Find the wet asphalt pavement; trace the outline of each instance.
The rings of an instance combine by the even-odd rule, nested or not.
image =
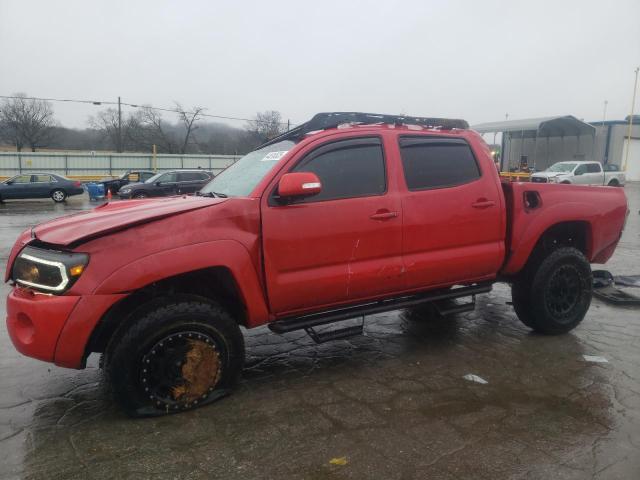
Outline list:
[[[550,338],[533,334],[518,321],[510,305],[510,287],[499,283],[490,294],[479,296],[476,311],[443,320],[421,310],[393,312],[367,317],[366,335],[317,346],[302,333],[279,336],[264,328],[246,332],[248,361],[243,380],[233,395],[197,411],[155,419],[131,420],[119,412],[106,392],[97,357],[91,357],[86,371],[67,370],[19,355],[11,344],[4,326],[0,330],[0,478],[66,478],[375,479],[586,479],[640,479],[640,309],[612,307],[595,299],[584,322],[570,334]],[[47,201],[14,202],[0,205],[0,262],[4,267],[10,247],[21,230],[41,221],[92,206],[87,199],[75,197],[63,206]],[[626,186],[631,212],[623,240],[606,268],[617,274],[640,274],[640,184]],[[4,316],[8,285],[1,285],[0,315]],[[586,362],[582,355],[603,356],[607,363]],[[472,373],[489,382],[483,385],[462,378]]]

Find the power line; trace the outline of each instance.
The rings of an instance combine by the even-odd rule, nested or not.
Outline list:
[[[69,99],[49,98],[18,96],[12,96],[0,95],[0,98],[5,99],[15,99],[38,100],[54,102],[77,103],[90,104],[98,106],[103,105],[110,105],[117,106],[119,102],[110,101],[106,101]],[[144,108],[159,111],[182,114],[188,114],[192,115],[196,113],[174,109],[158,107],[147,105],[134,104],[123,102],[119,104],[127,106],[134,108]],[[200,112],[197,112],[199,116],[226,120],[237,121],[255,122],[255,119],[208,114]],[[277,122],[282,125],[293,126],[297,125],[288,121],[286,122]]]

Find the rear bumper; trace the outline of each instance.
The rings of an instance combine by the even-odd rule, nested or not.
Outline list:
[[[126,295],[125,294],[105,295],[70,296],[65,295],[57,296],[37,294],[28,289],[14,288],[7,297],[7,327],[11,340],[18,351],[27,356],[69,368],[83,368],[84,364],[87,344],[96,325],[111,306]]]

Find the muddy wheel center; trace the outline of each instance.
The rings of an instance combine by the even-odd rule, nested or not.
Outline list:
[[[140,368],[141,388],[157,408],[163,408],[175,410],[189,408],[205,401],[215,388],[220,379],[222,372],[222,364],[220,360],[219,348],[213,338],[200,332],[185,331],[175,333],[165,337],[159,341],[143,356]]]

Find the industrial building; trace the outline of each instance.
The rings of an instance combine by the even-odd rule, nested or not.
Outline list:
[[[540,171],[557,162],[573,160],[594,160],[606,164],[614,164],[623,168],[627,145],[628,120],[617,120],[593,122],[585,122],[573,116],[562,116],[494,122],[475,125],[472,128],[482,134],[488,143],[495,143],[497,135],[502,134],[500,161],[502,171]],[[640,181],[640,118],[634,117],[628,160],[625,171],[629,181]]]

